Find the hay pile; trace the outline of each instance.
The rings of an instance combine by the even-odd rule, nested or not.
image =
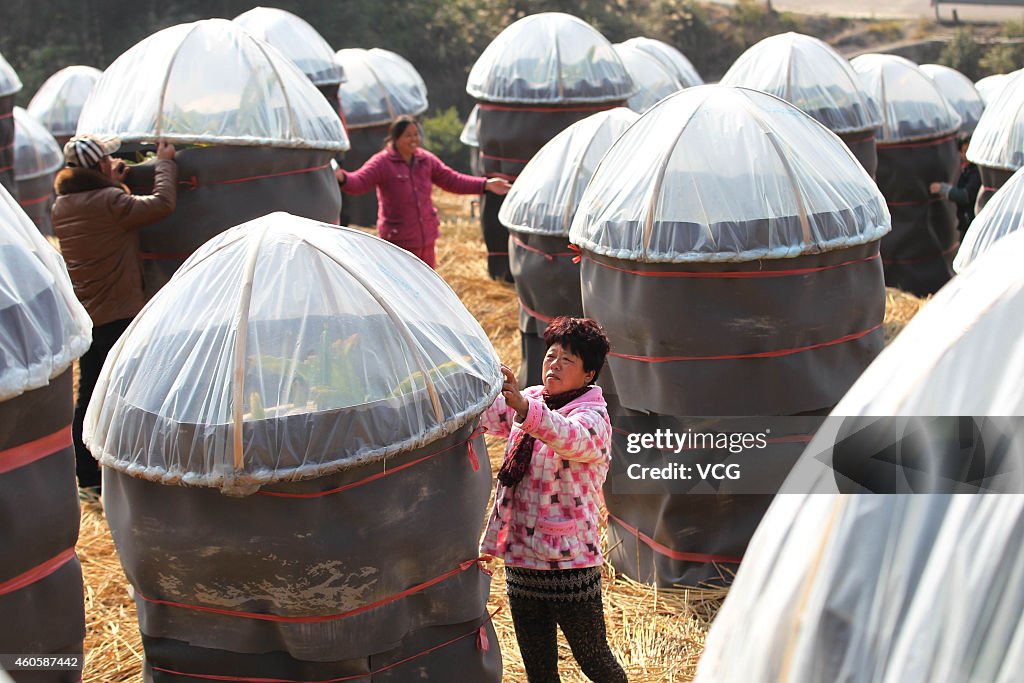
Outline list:
[[[724,588],[705,591],[659,590],[616,575],[610,566],[604,568],[604,597],[607,629],[612,648],[633,683],[673,683],[692,680],[710,623],[726,594]],[[81,534],[78,549],[85,577],[87,628],[84,683],[141,682],[142,647],[133,603],[97,499],[83,498]],[[439,193],[434,196],[442,218],[442,237],[438,245],[438,270],[486,330],[501,360],[514,367],[519,361],[516,293],[511,285],[491,281],[487,275],[484,247],[476,220],[470,218],[470,198]],[[489,610],[501,608],[494,620],[504,662],[504,681],[520,683],[526,680],[519,655],[507,602],[503,566],[493,563],[494,574]],[[896,290],[888,290],[885,325],[887,342],[906,324],[923,302]],[[587,680],[574,664],[569,648],[559,634],[562,681],[580,683]],[[493,469],[500,464],[504,441],[488,439],[488,448]]]

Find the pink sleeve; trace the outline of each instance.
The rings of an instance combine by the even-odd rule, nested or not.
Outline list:
[[[507,438],[510,434],[515,411],[507,406],[504,396],[499,393],[490,407],[485,410],[481,415],[480,424],[486,433]]]
[[[610,460],[611,427],[607,413],[599,409],[590,407],[577,408],[566,416],[549,409],[542,400],[530,397],[529,402],[529,411],[521,426],[524,431],[532,435],[549,446],[561,457],[567,460],[592,463]]]
[[[486,182],[485,178],[467,175],[458,172],[444,164],[439,158],[431,153],[431,176],[432,182],[444,190],[456,194],[483,194]]]
[[[377,153],[364,163],[362,167],[355,171],[346,171],[345,182],[341,187],[342,192],[348,194],[363,194],[372,190],[383,181],[383,167],[384,157],[383,153]]]

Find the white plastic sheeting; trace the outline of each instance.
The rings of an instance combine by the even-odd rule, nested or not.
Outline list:
[[[460,428],[490,404],[500,388],[499,362],[485,333],[442,279],[409,252],[362,232],[276,212],[228,230],[197,250],[138,316],[108,358],[86,417],[85,440],[102,464],[137,477],[163,482],[223,488],[227,492],[250,493],[261,484],[320,476],[416,448]]]
[[[20,91],[23,86],[16,72],[6,60],[0,52],[0,97],[11,95]]]
[[[15,106],[14,113],[15,128],[14,151],[14,175],[16,180],[25,180],[56,172],[64,163],[63,153],[54,138],[44,126],[36,120],[23,108]]]
[[[584,192],[601,158],[623,132],[639,118],[637,114],[626,108],[619,107],[592,115],[567,128],[542,147],[526,166],[513,185],[499,211],[499,221],[513,231],[554,236],[568,236],[571,223]]]
[[[10,194],[0,185],[0,401],[7,400],[28,391],[47,385],[49,381],[66,371],[90,346],[92,325],[90,318],[76,297],[63,259],[47,242]]]
[[[479,113],[479,105],[475,105],[471,111],[463,128],[460,134],[460,142],[471,147],[479,147],[478,129]]]
[[[958,273],[962,272],[981,255],[992,248],[993,244],[1010,233],[1020,231],[1024,226],[1024,171],[1018,170],[1010,178],[991,198],[971,223],[959,249],[953,264],[954,270]]]
[[[826,43],[811,36],[791,32],[766,38],[751,47],[739,57],[722,79],[721,84],[748,87],[775,95],[789,102],[810,115],[834,132],[845,133],[875,129],[882,123],[881,113],[872,95],[867,92],[849,62]]]
[[[333,49],[328,43],[311,25],[301,18],[285,10],[265,7],[256,7],[234,18],[232,21],[242,26],[248,32],[272,45],[295,63],[315,85],[333,85],[345,81],[343,68],[335,62]]]
[[[383,50],[367,50],[359,48],[348,48],[337,51],[335,59],[344,66],[347,80],[339,88],[339,98],[348,128],[356,128],[385,125],[401,115],[419,115],[428,109],[425,87],[418,73],[404,59],[396,60],[397,55]]]
[[[150,142],[162,137],[173,143],[188,143],[318,149],[341,152],[350,146],[339,117],[319,91],[289,58],[229,20],[211,19],[165,28],[131,47],[106,69],[87,101],[79,121],[77,132],[117,136],[126,142]]]
[[[626,106],[635,112],[642,114],[659,101],[683,87],[669,71],[655,58],[648,53],[636,47],[616,43],[613,47],[625,66],[636,88],[636,93],[627,100]]]
[[[986,107],[997,98],[1002,91],[1012,74],[995,74],[980,79],[974,84]]]
[[[883,197],[874,182],[840,139],[808,115],[772,95],[744,88],[716,85],[686,89],[655,105],[620,137],[604,157],[584,193],[571,226],[570,240],[584,249],[615,258],[646,262],[705,262],[789,258],[808,253],[817,253],[875,241],[890,230],[890,216]]]
[[[1001,93],[993,101],[989,102],[976,128],[967,152],[967,159],[978,165],[999,169],[1014,171],[1024,165],[1024,69],[1007,77]]]
[[[636,37],[627,40],[622,43],[640,49],[659,60],[676,78],[683,87],[691,87],[705,83],[693,65],[685,55],[673,46],[655,39],[644,37]]]
[[[417,88],[421,94],[423,101],[427,103],[428,94],[426,85],[418,71],[409,61],[397,53],[381,48],[369,48],[369,52],[378,60],[393,65],[396,70],[405,72],[410,80],[416,83]]]
[[[535,103],[552,105],[585,102],[609,102],[628,99],[636,90],[626,69],[605,37],[598,31],[577,17],[557,12],[547,12],[524,17],[504,29],[485,49],[471,69],[467,83],[467,92],[476,99],[489,102]]]
[[[75,134],[82,109],[95,84],[102,74],[100,70],[90,66],[77,65],[64,68],[50,76],[39,89],[28,104],[27,111],[50,131],[52,135],[69,137]]]
[[[985,107],[985,103],[972,81],[960,72],[947,66],[936,64],[925,64],[920,67],[936,84],[939,89],[953,106],[961,117],[962,121],[960,131],[964,134],[972,134]]]
[[[1024,495],[860,495],[854,496],[786,494],[778,496],[756,532],[730,592],[709,633],[696,681],[730,683],[845,681],[849,683],[930,683],[934,681],[979,681],[1003,683],[1018,681],[1024,662],[1024,560]],[[837,416],[1024,416],[1024,279],[1024,232],[1006,238],[942,288],[864,373],[832,412]],[[819,451],[812,442],[802,460],[812,460]],[[806,482],[798,464],[790,478]]]
[[[936,137],[957,132],[961,125],[961,118],[952,105],[933,82],[916,64],[902,57],[886,54],[868,54],[859,56],[851,60],[851,64],[860,76],[865,89],[877,101],[882,117],[882,123],[878,130],[877,139],[880,144],[912,141]]]

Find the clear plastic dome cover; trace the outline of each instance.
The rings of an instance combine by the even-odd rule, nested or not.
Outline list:
[[[1004,185],[997,190],[971,223],[964,237],[953,264],[954,270],[958,273],[963,271],[980,256],[991,249],[993,244],[1010,233],[1024,229],[1024,171],[1018,169]]]
[[[481,101],[550,104],[561,104],[585,102],[608,102],[625,100],[634,94],[635,89],[626,69],[605,37],[590,25],[571,15],[554,12],[547,12],[524,17],[504,29],[485,49],[471,69],[466,90],[473,97]]]
[[[49,77],[38,90],[29,103],[27,109],[32,116],[41,123],[55,136],[71,136],[75,134],[82,109],[95,84],[102,74],[101,70],[89,66],[77,65],[64,68]]]
[[[90,318],[76,297],[63,259],[47,241],[9,193],[0,185],[0,319],[0,402],[45,385],[68,369],[90,347],[92,324]]]
[[[960,116],[936,85],[916,64],[902,57],[886,54],[869,54],[859,56],[851,60],[851,65],[861,77],[865,90],[877,101],[883,119],[876,135],[879,143],[895,143],[937,137],[957,132],[961,124]]]
[[[637,48],[653,56],[674,75],[677,81],[684,87],[691,87],[705,83],[691,62],[684,54],[674,47],[659,40],[645,37],[634,37],[623,42],[622,44]]]
[[[4,97],[19,92],[23,86],[16,72],[6,60],[0,52],[0,97]]]
[[[124,142],[151,142],[161,138],[180,143],[299,148],[341,151],[349,149],[349,141],[336,111],[296,65],[273,47],[248,33],[239,25],[225,19],[211,19],[166,28],[141,41],[116,59],[104,72],[82,110],[77,133],[119,136]]]
[[[339,87],[339,98],[348,128],[357,128],[385,125],[401,115],[417,116],[428,109],[425,87],[418,73],[405,66],[381,50],[376,51],[357,48],[348,48],[337,51],[335,58],[345,69],[347,81]]]
[[[311,25],[301,18],[285,10],[258,6],[235,17],[232,21],[242,26],[248,32],[273,46],[296,64],[316,86],[340,84],[345,80],[344,70],[334,61],[334,50],[322,36]]]
[[[400,55],[389,50],[374,47],[368,50],[376,59],[394,66],[396,70],[405,72],[411,80],[415,82],[424,102],[427,102],[428,93],[426,85],[418,71],[410,62]]]
[[[1011,75],[1006,79],[1001,93],[987,105],[974,132],[967,153],[968,160],[978,165],[999,169],[1014,171],[1024,165],[1024,69]]]
[[[636,88],[635,94],[628,99],[626,105],[629,109],[642,114],[659,101],[683,87],[667,69],[656,58],[638,48],[617,43],[613,47],[627,69]]]
[[[925,64],[920,67],[936,84],[939,89],[953,106],[961,117],[962,121],[960,131],[964,134],[972,134],[985,107],[985,103],[972,81],[960,72],[947,66],[936,64]]]
[[[875,129],[882,124],[882,117],[875,99],[863,86],[860,79],[849,62],[826,43],[814,37],[792,32],[769,37],[752,46],[735,62],[722,79],[721,84],[746,87],[767,92],[783,99],[807,113],[834,132],[845,133]]]
[[[643,262],[708,262],[788,258],[871,242],[890,231],[890,215],[878,187],[841,140],[814,119],[774,96],[743,88],[714,85],[687,89],[662,100],[625,131],[603,157],[581,199],[570,229],[570,241],[585,249],[611,257]]]
[[[14,175],[16,180],[25,180],[54,173],[64,165],[63,152],[50,132],[24,109],[20,107],[14,107],[15,130],[14,147]]]
[[[499,221],[513,231],[554,236],[568,236],[573,217],[585,190],[600,160],[615,141],[640,116],[629,109],[620,107],[594,114],[572,125],[547,142],[533,157],[516,180],[499,210]]]
[[[986,106],[995,100],[1002,91],[1012,74],[995,74],[983,78],[979,80],[974,84],[976,89]]]
[[[471,111],[463,128],[460,134],[460,141],[464,144],[471,147],[479,147],[478,128],[479,105],[475,105]]]
[[[221,488],[227,492],[246,494],[267,483],[309,478],[376,461],[427,444],[467,424],[492,403],[501,385],[498,359],[485,333],[444,281],[411,253],[368,234],[276,212],[233,228],[208,242],[190,257],[137,317],[108,358],[86,417],[85,438],[100,463],[136,477],[162,482]]]

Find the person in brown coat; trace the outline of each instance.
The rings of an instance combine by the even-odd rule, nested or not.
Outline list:
[[[177,169],[174,146],[161,141],[157,146],[154,194],[134,196],[123,183],[131,168],[109,155],[120,147],[118,139],[93,136],[76,136],[66,143],[64,150],[66,166],[55,178],[56,199],[52,209],[52,222],[76,294],[93,321],[93,343],[79,362],[80,378],[72,429],[75,448],[79,486],[99,487],[101,482],[98,464],[85,447],[82,436],[85,413],[107,354],[145,303],[141,265],[138,250],[138,229],[163,219],[174,211],[176,203]]]

